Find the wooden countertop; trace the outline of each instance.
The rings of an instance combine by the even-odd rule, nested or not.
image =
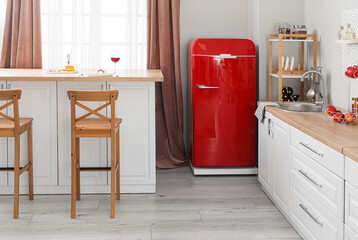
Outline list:
[[[270,112],[272,114],[276,117],[289,124],[310,136],[332,148],[341,153],[344,153],[345,149],[357,148],[357,150],[353,150],[357,153],[352,155],[354,160],[358,161],[358,124],[354,125],[348,125],[338,124],[331,121],[328,116],[324,113],[302,113],[285,111],[278,108],[272,107],[266,107],[266,111]],[[351,149],[350,152],[354,152]]]
[[[343,154],[355,161],[358,162],[358,148],[344,148],[343,150]]]
[[[164,78],[161,70],[148,70],[144,69],[138,70],[124,70],[118,71],[119,77],[105,76],[86,76],[88,75],[81,76],[78,74],[61,74],[47,73],[46,74],[47,70],[41,69],[8,69],[0,68],[0,81],[128,81],[163,82]]]

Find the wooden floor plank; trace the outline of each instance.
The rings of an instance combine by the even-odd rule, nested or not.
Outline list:
[[[217,177],[206,176],[194,177],[188,167],[169,170],[157,170],[157,194],[121,194],[121,200],[116,202],[116,219],[109,219],[110,201],[110,195],[82,195],[82,200],[77,202],[77,219],[70,219],[70,195],[37,195],[34,201],[28,201],[28,195],[20,196],[20,210],[19,219],[12,220],[13,196],[0,196],[0,239],[89,239],[164,240],[219,240],[231,240],[235,239],[256,240],[296,240],[301,239],[298,235],[262,190],[256,176],[233,176]]]

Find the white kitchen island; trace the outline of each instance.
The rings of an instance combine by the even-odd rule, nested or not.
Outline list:
[[[119,71],[119,77],[97,77],[81,76],[77,74],[48,74],[45,70],[35,69],[0,69],[0,89],[22,89],[22,96],[19,103],[20,117],[33,117],[34,192],[36,194],[70,194],[70,167],[71,163],[70,140],[70,102],[67,96],[67,89],[98,90],[119,89],[119,97],[117,103],[116,116],[123,119],[120,135],[121,170],[121,193],[154,193],[156,189],[155,160],[155,82],[163,82],[163,76],[160,70],[137,70]],[[81,139],[81,167],[110,166],[110,139],[100,138],[93,138],[89,139]],[[110,193],[110,172],[81,172],[81,193]],[[0,167],[13,167],[14,146],[12,138],[0,138]],[[0,194],[13,194],[13,172],[0,172]],[[27,162],[26,134],[22,134],[21,138],[20,155],[21,163]],[[20,176],[20,193],[27,193],[28,177]],[[93,107],[101,103],[86,103],[87,105]],[[110,114],[109,110],[104,109],[101,113]],[[11,114],[12,108],[6,110]],[[77,114],[81,114],[79,108]]]

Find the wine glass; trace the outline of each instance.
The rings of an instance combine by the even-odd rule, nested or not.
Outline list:
[[[114,72],[113,76],[115,77],[119,76],[118,75],[116,71],[116,64],[120,59],[120,55],[119,51],[112,51],[111,54],[111,59],[113,63],[114,61]]]

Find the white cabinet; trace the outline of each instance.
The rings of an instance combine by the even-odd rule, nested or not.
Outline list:
[[[346,182],[345,201],[345,222],[350,228],[355,230],[357,234],[358,232],[358,189],[351,185],[350,183]]]
[[[355,233],[351,228],[346,225],[345,226],[345,238],[343,239],[348,240],[358,240],[358,234]]]
[[[275,117],[273,117],[271,123],[271,139],[272,137],[271,145],[272,171],[272,179],[273,185],[272,194],[273,198],[277,205],[284,214],[288,215],[289,211],[289,185],[290,180],[289,176],[290,172],[290,163],[289,140],[289,125]]]
[[[19,103],[20,117],[30,117],[34,119],[33,124],[33,145],[34,177],[34,190],[36,194],[36,186],[51,185],[57,185],[57,112],[56,89],[56,82],[7,81],[7,89],[22,89],[22,95]],[[27,161],[27,133],[21,135],[20,148],[20,162],[22,167]],[[13,167],[14,151],[14,143],[13,138],[8,138],[8,165]],[[25,172],[20,179],[20,185],[28,185],[27,171]],[[13,186],[13,173],[9,171],[9,184]],[[27,191],[27,188],[20,188],[20,191]],[[12,114],[12,108],[10,108],[8,113]]]
[[[266,112],[266,116],[263,122],[259,121],[258,126],[259,131],[258,132],[258,146],[259,144],[258,153],[258,179],[262,185],[263,189],[270,195],[272,194],[272,164],[270,155],[271,153],[270,148],[270,144],[271,134],[269,125],[271,125],[271,119],[272,115]]]
[[[307,191],[310,195],[315,197],[320,203],[323,206],[331,213],[335,215],[340,221],[344,222],[344,180],[339,177],[327,169],[293,146],[290,146],[291,152],[291,181],[295,181]]]
[[[270,196],[282,212],[287,216],[289,212],[289,179],[290,165],[289,142],[289,125],[270,114],[266,112],[266,117],[263,123],[259,122],[259,158],[258,162],[259,166],[259,179],[264,189]]]
[[[143,82],[139,85],[135,82],[108,82],[108,89],[115,90],[119,90],[119,96],[117,101],[116,116],[123,119],[120,128],[120,159],[121,183],[123,192],[127,192],[132,191],[131,185],[137,185],[140,189],[140,185],[147,192],[155,192],[155,105],[154,82]],[[108,151],[110,151],[110,139],[108,139]],[[110,154],[108,154],[108,162],[110,162]]]
[[[302,184],[293,180],[291,186],[292,196],[291,211],[290,218],[293,223],[296,227],[304,239],[311,240],[342,240],[344,233],[344,224],[329,211],[327,210],[321,202],[312,195],[307,192]]]
[[[7,138],[0,138],[0,168],[4,168],[7,167]],[[7,186],[7,179],[8,173],[6,172],[1,172],[0,170],[0,186]],[[0,81],[0,90],[5,89],[6,87],[6,82],[4,81]],[[0,105],[1,107],[4,103],[5,105],[5,101],[0,101]],[[6,113],[6,110],[2,110],[1,112]]]
[[[105,90],[106,84],[105,82],[58,82],[58,145],[59,153],[58,152],[59,159],[59,185],[71,185],[71,128],[70,102],[67,95],[67,90],[71,89],[78,90]],[[107,167],[107,138],[80,138],[80,163],[81,167]],[[93,171],[89,172],[81,172],[81,186],[107,185],[107,172],[101,171]],[[99,102],[81,102],[85,105],[93,109],[103,104]],[[77,117],[78,117],[88,112],[77,106],[76,111]],[[94,193],[96,190],[89,187],[83,187],[80,192]],[[104,109],[99,112],[106,115],[106,109]],[[89,117],[97,117],[93,115]],[[104,193],[105,189],[102,190]]]

